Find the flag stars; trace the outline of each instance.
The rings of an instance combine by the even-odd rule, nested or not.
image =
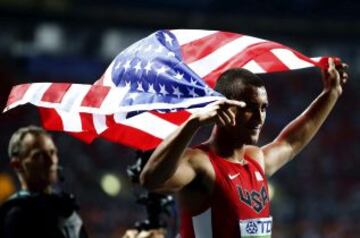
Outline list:
[[[116,64],[115,69],[119,69],[121,65],[121,62],[119,60]]]
[[[155,49],[155,53],[161,53],[162,52],[164,47],[160,45]]]
[[[165,41],[172,46],[173,40],[167,33],[164,33]]]
[[[209,94],[212,93],[212,89],[209,87],[207,86],[209,85],[205,85],[205,89],[203,90],[205,90],[205,94]]]
[[[131,66],[131,63],[130,65],[131,60],[127,60],[125,64],[124,63],[123,68],[125,69],[125,73]]]
[[[188,92],[189,95],[193,97],[195,97],[199,96],[199,95],[195,93],[195,89],[193,88],[189,88],[191,89],[187,88]]]
[[[128,92],[131,88],[131,82],[129,81],[125,81],[125,85],[124,88],[127,89]]]
[[[192,78],[190,80],[191,85],[196,86],[197,86],[197,81]]]
[[[184,94],[182,93],[181,93],[178,87],[176,87],[172,86],[173,92],[173,94],[177,96],[179,98]]]
[[[174,77],[178,80],[182,80],[184,75],[184,73],[181,74],[181,73],[177,71],[175,76]]]
[[[141,61],[137,62],[137,64],[132,68],[134,68],[136,73],[143,68],[141,66]]]
[[[154,85],[153,84],[149,84],[148,91],[149,93],[153,93],[156,94],[156,92],[154,88]]]
[[[151,71],[152,68],[151,67],[153,63],[150,61],[148,61],[148,62],[144,68],[146,72],[146,74],[150,73],[148,72]]]
[[[152,49],[152,45],[148,45],[144,50],[144,52],[150,52]]]
[[[162,65],[161,68],[160,68],[156,70],[157,72],[157,76],[161,75],[159,74],[164,74],[168,69],[166,66]]]
[[[138,52],[142,50],[143,49],[143,45],[139,45],[135,50],[135,52]]]
[[[160,92],[158,92],[164,96],[167,96],[165,95],[169,94],[166,90],[165,85],[161,85],[160,83],[159,87],[160,85]]]
[[[137,89],[139,91],[145,92],[143,91],[145,91],[143,87],[142,82],[137,82],[137,86],[138,84]]]

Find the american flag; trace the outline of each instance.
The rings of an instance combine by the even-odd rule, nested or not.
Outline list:
[[[64,83],[37,83],[17,85],[11,91],[5,111],[27,103],[31,103],[39,108],[44,127],[49,130],[63,131],[90,143],[95,138],[100,137],[138,149],[147,150],[154,148],[188,118],[194,110],[202,107],[211,102],[225,97],[213,90],[217,79],[221,73],[230,68],[243,67],[257,74],[298,69],[309,67],[325,67],[325,58],[309,58],[296,51],[278,43],[250,36],[226,32],[202,30],[160,30],[133,44],[116,56],[100,79],[92,85]]]

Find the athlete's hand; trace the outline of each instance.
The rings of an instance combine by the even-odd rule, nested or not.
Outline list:
[[[236,118],[235,117],[237,108],[244,108],[246,105],[246,103],[242,101],[223,99],[225,100],[220,100],[207,105],[207,106],[198,110],[197,112],[193,113],[192,118],[198,121],[199,125],[202,126],[207,125],[212,123],[216,123],[220,126],[226,126],[228,125],[235,126],[236,122]]]
[[[328,65],[329,65],[327,69],[323,74],[324,90],[327,91],[335,90],[338,94],[339,95],[341,95],[343,88],[344,84],[348,81],[349,76],[347,72],[348,66],[346,63],[338,63],[337,65],[334,58],[329,58],[328,61]]]

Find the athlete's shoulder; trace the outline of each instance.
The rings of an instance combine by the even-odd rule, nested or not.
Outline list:
[[[198,172],[204,173],[202,172],[207,171],[212,168],[211,163],[209,158],[208,151],[201,146],[195,146],[197,147],[189,148],[185,151],[185,155],[187,158],[188,163]]]
[[[264,161],[265,163],[264,157],[265,159],[264,154],[261,148],[257,146],[251,145],[247,145],[243,148],[245,148],[245,155],[256,161],[264,168]]]

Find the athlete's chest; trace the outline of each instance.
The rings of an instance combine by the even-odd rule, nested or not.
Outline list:
[[[215,197],[214,201],[228,207],[228,209],[233,211],[239,215],[237,216],[242,216],[246,213],[246,216],[256,216],[266,211],[268,212],[269,200],[267,180],[260,168],[250,163],[243,165],[225,163],[221,163],[215,167],[216,176],[214,192]]]

